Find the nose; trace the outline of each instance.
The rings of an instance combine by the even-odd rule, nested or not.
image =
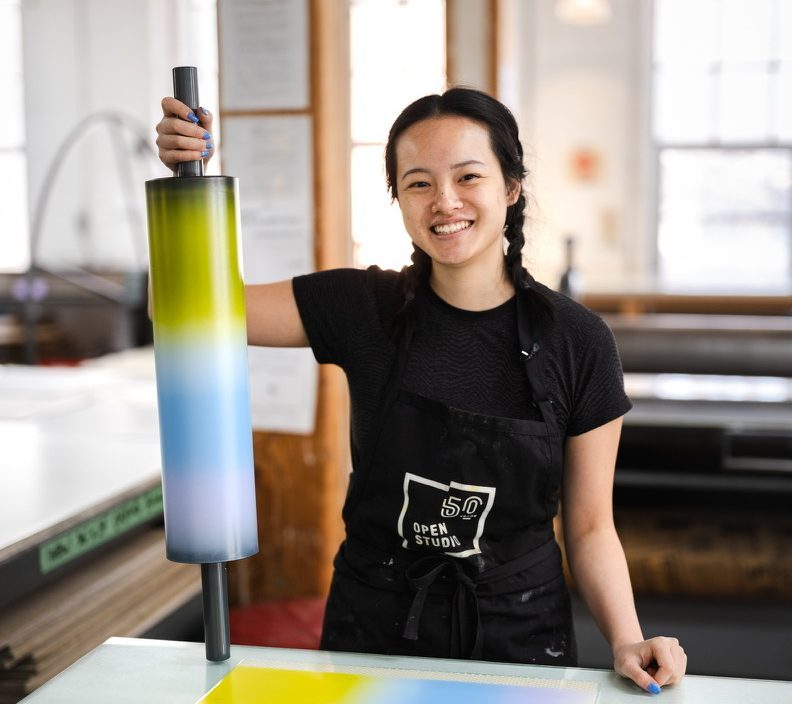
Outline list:
[[[448,186],[443,186],[437,191],[432,204],[432,212],[445,214],[450,213],[463,206],[461,200],[452,187]]]

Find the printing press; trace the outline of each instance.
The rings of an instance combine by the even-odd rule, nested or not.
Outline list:
[[[792,317],[781,316],[663,314],[621,315],[603,315],[615,334],[625,372],[625,387],[635,407],[625,417],[618,457],[614,493],[614,511],[637,593],[792,599],[792,352]]]

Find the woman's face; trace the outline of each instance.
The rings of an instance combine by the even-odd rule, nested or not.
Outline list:
[[[403,132],[396,144],[396,171],[398,200],[405,226],[414,243],[431,257],[435,266],[460,267],[474,266],[501,272],[503,264],[502,236],[507,207],[516,202],[520,192],[519,183],[506,184],[497,158],[491,148],[487,129],[476,121],[457,116],[444,116],[415,123]]]

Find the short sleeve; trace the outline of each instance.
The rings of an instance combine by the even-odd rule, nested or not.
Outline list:
[[[578,328],[578,338],[576,342],[576,359],[573,390],[573,401],[567,428],[567,435],[580,435],[622,416],[630,410],[632,405],[624,390],[623,370],[616,342],[611,330],[601,318],[586,309],[585,321]]]
[[[372,267],[366,270],[348,268],[323,271],[296,277],[291,281],[299,313],[316,360],[320,363],[337,364],[346,370],[351,359],[372,350],[381,354],[381,347],[385,342],[384,321],[398,296],[399,286],[397,273]]]
[[[316,360],[320,363],[338,364],[343,367],[354,334],[355,318],[352,312],[361,310],[362,282],[364,272],[353,269],[335,269],[295,277],[292,281],[293,291],[300,316]]]

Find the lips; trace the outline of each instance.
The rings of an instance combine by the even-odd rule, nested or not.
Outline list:
[[[451,235],[468,228],[474,223],[469,220],[463,220],[450,223],[434,225],[430,228],[436,235]]]

